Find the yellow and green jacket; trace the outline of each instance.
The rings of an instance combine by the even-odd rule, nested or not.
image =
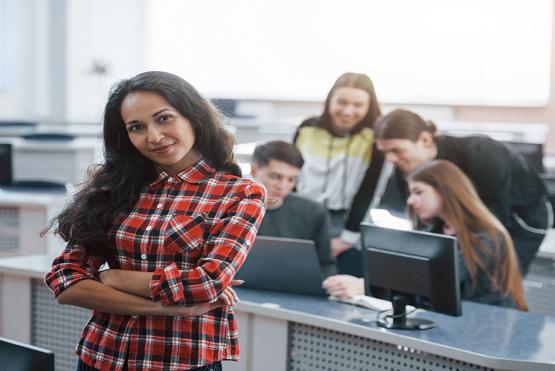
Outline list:
[[[375,147],[374,133],[371,128],[366,127],[345,137],[338,137],[319,125],[320,120],[316,117],[305,120],[299,127],[295,135],[294,143],[301,152],[305,161],[297,187],[297,192],[322,204],[329,210],[348,210],[348,216],[341,239],[347,242],[353,243],[358,241],[359,225],[365,215],[373,196],[383,163],[383,156]]]

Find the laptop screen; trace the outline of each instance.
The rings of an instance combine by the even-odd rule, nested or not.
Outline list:
[[[246,281],[241,287],[298,294],[318,296],[327,296],[325,291],[322,287],[323,278],[316,250],[313,241],[296,239],[261,236],[257,237],[242,267],[236,275],[235,279],[240,279]]]

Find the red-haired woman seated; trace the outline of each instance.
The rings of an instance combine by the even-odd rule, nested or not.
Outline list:
[[[410,194],[407,203],[415,228],[456,236],[458,240],[459,252],[459,275],[462,299],[496,305],[514,307],[524,311],[528,309],[524,294],[521,276],[513,244],[509,234],[500,222],[482,202],[470,180],[457,166],[446,160],[433,160],[418,166],[407,177]],[[363,293],[364,284],[362,280],[347,276],[334,276],[327,279],[324,284],[330,294],[344,297]]]

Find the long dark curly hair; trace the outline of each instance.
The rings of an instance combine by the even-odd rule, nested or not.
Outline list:
[[[142,188],[157,177],[156,165],[138,152],[129,139],[121,114],[121,106],[126,96],[133,92],[142,91],[158,94],[167,100],[169,104],[190,121],[194,131],[195,139],[194,149],[214,168],[241,177],[241,171],[238,165],[233,159],[234,138],[224,127],[220,119],[220,115],[210,102],[201,96],[194,87],[180,77],[166,72],[150,71],[116,83],[112,88],[105,108],[103,121],[104,163],[93,167],[89,171],[89,179],[75,195],[72,200],[58,216],[54,218],[50,227],[56,226],[54,232],[60,235],[69,245],[83,248],[87,255],[109,254],[108,232],[115,219],[130,212],[137,201]]]

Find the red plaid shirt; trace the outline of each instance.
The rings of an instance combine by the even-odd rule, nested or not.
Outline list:
[[[160,171],[158,178],[143,189],[139,199],[131,213],[113,227],[110,236],[114,248],[114,258],[109,260],[111,268],[149,272],[154,272],[150,285],[152,300],[160,303],[190,305],[216,301],[242,264],[253,241],[264,212],[265,193],[262,187],[252,181],[218,172],[202,160],[195,165],[173,176]],[[231,309],[227,306],[196,317],[173,317],[117,315],[95,311],[85,327],[76,352],[87,365],[103,370],[121,370],[127,356],[129,369],[152,370],[184,370],[223,360],[237,360],[239,355],[237,324]],[[69,247],[54,260],[52,269],[44,279],[56,296],[72,284],[85,279],[96,279],[97,271],[106,259],[90,257],[86,262],[81,262],[79,249]]]

